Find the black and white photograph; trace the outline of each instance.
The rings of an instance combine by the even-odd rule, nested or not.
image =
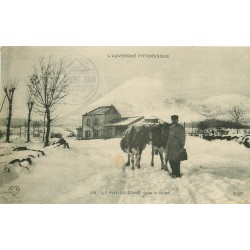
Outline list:
[[[59,1],[14,1],[1,1],[0,30],[0,181],[1,248],[6,250],[19,249],[33,250],[60,249],[107,249],[111,250],[152,249],[191,249],[195,250],[228,249],[239,249],[244,250],[249,248],[250,160],[250,67],[249,4],[247,0],[229,1],[168,0],[144,1],[85,0]]]
[[[250,204],[250,93],[249,89],[250,75],[250,47],[168,47],[160,46],[80,47],[73,46],[55,47],[8,46],[1,48],[1,57],[0,170],[0,203],[5,204],[244,204]]]

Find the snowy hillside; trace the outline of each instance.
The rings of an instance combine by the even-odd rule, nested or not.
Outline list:
[[[223,95],[211,97],[206,99],[201,102],[201,104],[206,105],[211,109],[219,111],[218,112],[218,116],[217,114],[216,118],[223,119],[227,120],[229,118],[228,111],[231,108],[236,105],[241,107],[246,111],[245,120],[246,123],[249,123],[250,115],[247,111],[250,110],[250,100],[248,97],[241,95],[229,94],[231,95]]]
[[[123,116],[135,116],[139,115],[150,116],[156,116],[170,123],[170,115],[177,114],[180,118],[180,122],[193,122],[202,120],[206,118],[207,111],[210,111],[210,118],[215,118],[228,119],[228,109],[233,105],[242,104],[246,110],[250,110],[250,99],[247,97],[239,95],[226,95],[210,97],[204,100],[194,100],[182,98],[181,93],[180,96],[173,95],[161,81],[152,78],[142,77],[127,81],[109,93],[105,95],[89,105],[78,109],[66,117],[61,119],[61,121],[80,125],[81,121],[81,115],[100,106],[113,104]]]
[[[241,95],[232,94],[230,95],[224,95],[216,96],[205,99],[202,103],[210,105],[219,106],[222,108],[228,108],[228,106],[241,104],[246,107],[250,108],[250,100],[248,97]]]
[[[151,116],[157,116],[163,120],[170,121],[170,117],[172,114],[176,114],[180,116],[181,121],[199,120],[203,117],[196,112],[192,111],[187,104],[181,105],[181,106],[176,104],[176,98],[170,93],[166,87],[163,82],[150,78],[137,78],[126,82],[101,98],[96,101],[87,107],[78,110],[77,113],[81,115],[90,110],[103,105],[109,105],[113,104],[123,116],[134,116],[138,115]],[[76,116],[75,112],[71,116]]]

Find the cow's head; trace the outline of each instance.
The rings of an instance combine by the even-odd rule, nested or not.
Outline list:
[[[142,144],[146,144],[149,143],[150,139],[150,131],[148,127],[144,125],[141,126],[136,128],[136,133],[134,134],[134,138],[138,143],[144,145]]]
[[[159,125],[161,125],[161,132],[163,137],[168,138],[169,134],[170,124],[169,124],[165,122]]]

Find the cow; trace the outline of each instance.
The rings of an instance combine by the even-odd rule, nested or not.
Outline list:
[[[150,128],[151,134],[152,148],[152,152],[151,166],[154,166],[154,155],[159,153],[160,158],[161,162],[161,170],[169,171],[167,165],[168,159],[166,159],[166,150],[169,134],[169,132],[170,124],[169,124],[165,122],[160,124],[155,125]],[[164,159],[164,152],[165,154],[165,162]]]
[[[128,162],[127,160],[126,166],[130,166],[130,158],[133,158],[131,159],[132,165],[132,170],[134,170],[136,166],[139,170],[140,168],[140,163],[142,151],[143,151],[150,140],[150,132],[149,128],[143,125],[143,126],[138,127],[132,126],[126,130],[125,134],[120,143],[121,148],[124,152],[128,154]]]

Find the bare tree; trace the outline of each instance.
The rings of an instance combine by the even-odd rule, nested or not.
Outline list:
[[[56,108],[62,99],[68,95],[68,89],[70,82],[69,77],[65,74],[63,61],[58,62],[52,61],[51,57],[46,63],[44,58],[40,58],[38,64],[34,66],[33,71],[29,78],[29,83],[28,87],[34,99],[34,111],[39,114],[44,116],[46,124],[46,134],[44,140],[44,145],[45,147],[49,145],[50,130],[52,121],[57,117],[54,113]]]
[[[238,133],[239,127],[242,122],[244,119],[246,112],[242,106],[243,105],[235,105],[231,107],[228,111],[231,119],[235,122],[236,126],[237,133]]]
[[[1,113],[2,110],[6,99],[6,95],[5,95],[2,102],[0,110]]]
[[[23,122],[24,132],[24,139],[26,137],[27,131],[27,121],[25,121]]]
[[[10,142],[10,133],[11,123],[13,107],[14,94],[17,87],[18,81],[19,80],[10,78],[5,82],[3,83],[5,96],[4,101],[6,97],[8,101],[8,110],[7,125],[6,138],[6,142]]]
[[[201,121],[198,125],[198,129],[203,132],[202,133],[204,136],[205,132],[205,131],[208,127],[206,123],[202,122]]]
[[[27,141],[25,142],[30,142],[30,131],[31,115],[33,109],[34,103],[34,101],[32,96],[28,91],[28,99],[27,103],[28,113],[27,128]]]
[[[37,136],[40,137],[40,126],[44,123],[42,121],[36,120],[37,121],[33,121],[33,136],[37,128]]]

